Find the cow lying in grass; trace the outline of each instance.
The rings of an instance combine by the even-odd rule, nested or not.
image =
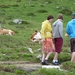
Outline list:
[[[35,30],[35,31],[31,36],[30,38],[32,42],[37,42],[41,43],[42,41],[42,37],[40,33],[41,32],[39,32]]]
[[[5,29],[0,29],[0,34],[5,35],[11,35],[11,36],[15,34],[15,32],[11,30]]]

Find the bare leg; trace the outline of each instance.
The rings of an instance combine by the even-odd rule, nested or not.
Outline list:
[[[72,52],[72,54],[71,61],[74,62],[75,62],[75,52]]]
[[[46,57],[45,60],[48,60],[49,56],[53,53],[51,52],[49,52]]]
[[[52,62],[52,64],[57,65],[61,64],[58,62],[58,54],[59,53],[55,52],[54,58]]]
[[[46,55],[46,54],[43,53],[42,60],[43,63]]]
[[[58,60],[58,54],[59,53],[55,52],[54,59],[52,60]]]

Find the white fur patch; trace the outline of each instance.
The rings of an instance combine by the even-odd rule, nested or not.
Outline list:
[[[37,32],[36,36],[35,34],[34,37],[34,38],[38,40],[43,38],[42,37],[40,33],[41,32]]]

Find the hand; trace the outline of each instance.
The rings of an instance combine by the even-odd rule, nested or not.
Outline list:
[[[44,37],[43,40],[44,41],[45,41]]]
[[[64,35],[68,37],[69,36],[67,33]]]

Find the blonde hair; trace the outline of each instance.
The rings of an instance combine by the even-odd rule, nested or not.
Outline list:
[[[60,12],[57,17],[57,19],[62,19],[63,21],[63,16]]]

